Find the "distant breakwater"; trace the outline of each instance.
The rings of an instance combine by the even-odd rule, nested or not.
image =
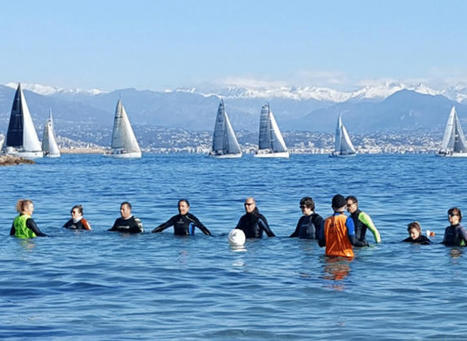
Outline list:
[[[35,164],[35,162],[33,160],[27,159],[21,157],[9,155],[0,155],[0,166],[6,166],[24,164]]]

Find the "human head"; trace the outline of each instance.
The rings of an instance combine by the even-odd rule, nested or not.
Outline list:
[[[120,208],[121,217],[124,219],[127,219],[131,217],[131,211],[132,207],[130,203],[128,202],[122,202]]]
[[[245,210],[248,213],[253,213],[256,209],[256,202],[254,198],[252,197],[247,197],[244,204]]]
[[[83,215],[83,209],[82,205],[76,205],[72,207],[71,212],[72,217],[79,217]]]
[[[408,224],[407,230],[410,236],[413,240],[415,240],[420,236],[421,232],[421,228],[420,224],[416,221],[415,221]]]
[[[26,199],[22,199],[18,200],[16,205],[16,209],[18,213],[23,214],[32,215],[32,214],[34,210],[34,206],[32,200]]]
[[[352,196],[348,196],[345,198],[347,205],[347,211],[352,214],[353,213],[357,211],[358,207],[358,201],[356,197],[351,195]]]
[[[455,207],[448,209],[448,218],[451,224],[451,225],[455,225],[459,224],[462,220],[462,214],[460,209],[456,207]]]
[[[303,197],[300,201],[300,208],[302,211],[304,215],[311,215],[315,208],[315,204],[312,198],[310,197]]]
[[[186,215],[189,211],[190,205],[188,201],[189,200],[184,199],[180,199],[178,202],[178,210],[181,215]]]
[[[332,199],[332,207],[335,212],[342,212],[345,210],[346,202],[345,198],[340,194],[336,194]]]

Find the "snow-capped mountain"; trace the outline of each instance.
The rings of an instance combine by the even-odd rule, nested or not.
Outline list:
[[[109,92],[98,89],[90,89],[86,90],[77,88],[78,89],[69,89],[61,88],[45,85],[34,83],[21,83],[23,90],[28,90],[37,94],[46,96],[58,94],[82,94],[97,95]],[[19,83],[10,82],[4,85],[14,89],[16,89]]]

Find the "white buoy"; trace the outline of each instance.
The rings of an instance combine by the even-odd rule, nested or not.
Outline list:
[[[244,233],[242,230],[238,229],[234,229],[229,232],[228,239],[230,245],[235,246],[243,246],[245,243],[246,238]]]

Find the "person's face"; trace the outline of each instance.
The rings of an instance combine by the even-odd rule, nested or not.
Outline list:
[[[457,212],[453,212],[447,216],[451,225],[456,225],[460,223],[460,218]]]
[[[347,202],[347,211],[351,214],[355,212],[358,208],[358,207],[357,203],[355,203],[351,200],[349,199]]]
[[[74,208],[73,210],[72,208],[71,214],[72,218],[77,218],[81,216],[81,215],[78,208]]]
[[[255,203],[253,199],[250,198],[246,200],[244,204],[245,208],[245,211],[248,213],[252,213],[254,210],[256,206]]]
[[[189,212],[189,208],[188,204],[184,201],[182,201],[181,203],[180,201],[178,208],[179,212],[181,215],[185,215]]]
[[[131,217],[131,210],[129,206],[125,204],[126,205],[121,205],[120,211],[122,219],[127,219]]]
[[[34,211],[34,207],[33,203],[28,203],[30,204],[26,205],[24,209],[26,214],[31,215],[32,215]]]
[[[420,237],[420,232],[415,228],[411,228],[409,234],[412,239],[415,240]]]
[[[305,205],[300,205],[300,208],[303,214],[304,215],[308,216],[312,214],[312,212],[311,208],[310,208]]]

